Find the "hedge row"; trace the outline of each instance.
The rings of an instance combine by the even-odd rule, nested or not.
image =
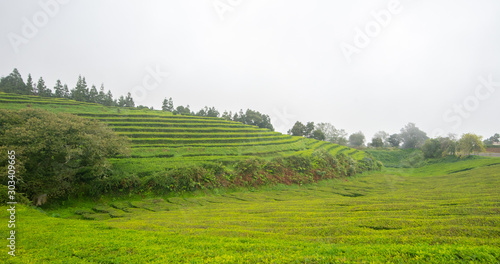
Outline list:
[[[221,120],[221,118],[213,117],[190,116],[182,115],[174,115],[169,112],[163,112],[160,115],[155,113],[149,114],[137,113],[119,114],[115,113],[111,114],[105,113],[106,114],[96,113],[82,113],[77,115],[84,117],[105,118],[114,118],[129,117],[136,118],[134,117],[154,118],[173,119],[177,118],[182,119],[196,119],[205,121],[208,120]],[[228,121],[226,122],[230,122],[232,121]]]
[[[3,103],[22,104],[20,103],[27,104],[48,104],[67,105],[87,105],[87,103],[86,103],[80,102],[82,103],[76,102],[66,102],[56,103],[53,101],[45,101],[27,100],[16,100],[4,99],[0,98],[0,102]]]
[[[260,142],[271,141],[281,139],[283,139],[283,136],[269,136],[271,137],[259,138],[202,138],[198,138],[194,139],[190,138],[148,138],[138,139],[132,138],[131,140],[132,144],[163,144],[161,143],[168,144],[178,144],[201,143],[223,143],[256,142]]]
[[[117,132],[117,134],[129,137],[130,138],[264,138],[273,136],[274,137],[279,136],[284,138],[288,138],[289,136],[279,134],[279,133],[270,132],[266,133],[167,133],[163,132],[159,133],[145,133]]]
[[[171,123],[139,122],[135,122],[131,123],[123,122],[114,122],[110,123],[106,123],[111,127],[123,127],[132,126],[155,127],[201,127],[199,128],[208,127],[217,127],[240,128],[246,128],[253,127],[247,125],[235,123],[223,124],[224,123],[217,124],[203,123]]]
[[[203,128],[189,127],[179,127],[157,128],[133,127],[113,127],[113,130],[117,132],[143,132],[166,133],[177,133],[182,132],[191,133],[195,132],[202,133],[246,133],[267,132],[270,130],[263,128],[258,129],[245,127],[233,128],[222,127],[216,128],[207,127]]]
[[[381,164],[369,158],[358,161],[344,155],[333,156],[325,151],[319,151],[310,156],[299,156],[279,157],[268,161],[263,159],[255,158],[240,160],[231,168],[220,162],[207,162],[196,165],[172,168],[166,170],[152,171],[139,175],[134,173],[117,174],[105,179],[101,179],[81,185],[78,192],[93,195],[121,191],[119,192],[137,193],[151,192],[164,194],[171,192],[188,192],[198,190],[221,188],[244,187],[254,187],[266,185],[287,184],[307,184],[321,180],[351,176],[359,172],[370,170],[377,170],[381,169]]]
[[[132,123],[138,122],[139,123],[155,123],[153,122],[162,123],[196,123],[217,124],[239,124],[236,122],[221,120],[208,120],[196,119],[174,118],[148,118],[140,117],[134,118],[126,117],[128,118],[123,118],[92,118],[99,121],[107,123],[123,122]]]
[[[191,147],[235,147],[242,146],[240,147],[257,146],[263,146],[274,145],[289,144],[294,143],[300,141],[292,138],[290,139],[278,140],[274,141],[252,142],[227,143],[209,143],[185,144],[181,145],[175,144],[135,144],[130,147],[134,148],[168,148]]]

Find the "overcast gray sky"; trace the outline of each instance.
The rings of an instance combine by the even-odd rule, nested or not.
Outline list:
[[[25,80],[30,72],[35,80],[42,76],[51,89],[58,78],[72,89],[81,73],[89,83],[99,87],[101,83],[116,96],[132,92],[136,103],[160,108],[163,97],[173,97],[175,106],[188,104],[196,111],[205,106],[214,106],[221,111],[251,108],[270,115],[276,129],[284,133],[297,121],[328,122],[351,133],[362,130],[369,140],[379,129],[396,134],[407,122],[413,122],[430,135],[473,132],[488,137],[500,131],[500,0],[399,0],[365,0],[343,1],[311,0],[174,0],[153,1],[40,0],[2,0],[0,4],[0,76],[7,76],[16,66]]]

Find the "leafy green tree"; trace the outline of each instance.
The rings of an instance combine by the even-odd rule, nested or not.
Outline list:
[[[17,69],[18,68],[14,68],[13,72],[11,73],[7,76],[0,79],[0,92],[23,94],[27,95],[31,93],[30,88],[27,87],[23,80],[21,75]]]
[[[391,147],[395,147],[398,148],[400,146],[401,142],[401,138],[399,134],[391,134],[387,139],[387,141]]]
[[[450,155],[454,155],[456,154],[457,142],[455,135],[450,134],[448,137],[440,137],[438,138],[442,152],[442,156]]]
[[[139,105],[135,108],[140,109],[145,109],[154,110],[153,107],[150,107],[142,105]]]
[[[494,135],[484,141],[484,144],[487,145],[492,145],[496,143],[500,142],[500,134],[496,133]]]
[[[42,77],[40,77],[38,82],[37,85],[38,95],[44,97],[51,97],[52,95],[52,91],[48,88],[46,86],[44,81]]]
[[[165,97],[162,103],[162,111],[169,111],[170,107],[169,109],[169,100],[166,98]]]
[[[172,98],[170,97],[167,101],[166,97],[163,101],[162,108],[163,111],[173,112],[174,110],[174,106]]]
[[[315,127],[314,122],[307,122],[305,127],[304,136],[310,138],[314,137],[313,136],[313,132],[315,129]]]
[[[424,157],[428,159],[431,158],[439,158],[443,156],[443,150],[441,147],[441,143],[439,139],[427,139],[423,146],[422,147],[422,152],[424,153]]]
[[[233,121],[244,123],[246,122],[245,119],[245,115],[242,109],[239,109],[241,110],[237,113],[235,113],[233,117]]]
[[[271,125],[271,120],[269,116],[261,113],[257,111],[249,109],[247,109],[245,113],[241,110],[240,109],[239,113],[235,113],[233,120],[245,124],[257,126],[260,128],[266,128],[274,132],[274,128],[272,124]]]
[[[79,77],[75,88],[71,90],[71,98],[77,101],[88,102],[89,100],[89,93],[87,85],[85,79],[85,77],[82,78],[81,74]]]
[[[380,138],[382,141],[384,146],[388,146],[390,145],[388,141],[388,139],[390,135],[390,134],[384,131],[380,131],[376,133],[375,134],[373,138]]]
[[[499,143],[500,141],[500,134],[497,133],[491,137],[490,136],[490,140],[494,143]]]
[[[104,87],[104,84],[101,84],[97,97],[97,103],[104,105],[106,104],[106,95]]]
[[[105,98],[104,103],[105,106],[112,106],[116,105],[114,99],[113,101],[113,96],[110,90],[108,90],[108,91]]]
[[[232,112],[230,111],[231,112],[224,111],[221,117],[222,118],[225,120],[230,121],[232,120]]]
[[[485,148],[481,137],[475,134],[469,133],[463,135],[462,136],[458,142],[457,147],[457,153],[462,156],[469,156],[472,154],[477,154],[477,153],[485,151]]]
[[[271,123],[270,117],[257,111],[249,109],[247,109],[243,117],[243,121],[242,123],[250,125],[258,126],[260,128],[266,128],[274,132],[274,128]]]
[[[372,139],[371,146],[375,148],[380,148],[384,147],[384,143],[382,139],[383,138],[377,137],[373,137]]]
[[[349,136],[349,145],[355,147],[359,147],[363,146],[365,142],[365,138],[364,134],[360,131],[355,133],[354,133]]]
[[[180,115],[185,115],[190,116],[188,115],[193,115],[193,114],[190,109],[189,105],[185,106],[187,107],[181,106],[179,106],[172,112],[177,115],[177,114]]]
[[[54,96],[58,98],[63,98],[64,96],[64,88],[60,80],[58,79],[56,82],[56,83],[54,87]]]
[[[219,117],[220,115],[219,111],[214,107],[210,107],[210,108],[205,107],[206,115],[208,117]]]
[[[292,128],[288,131],[288,135],[289,134],[293,136],[305,136],[306,126],[299,121],[296,121],[296,122]]]
[[[107,158],[117,155],[127,155],[129,151],[129,139],[119,136],[104,124],[99,122],[64,113],[55,114],[44,110],[28,108],[17,111],[0,109],[0,152],[5,154],[7,150],[14,150],[18,162],[17,167],[18,171],[17,188],[30,196],[46,193],[51,197],[60,197],[71,193],[76,186],[109,176],[112,168]],[[7,166],[7,155],[0,155],[0,166]]]
[[[311,138],[318,140],[324,141],[326,138],[324,134],[321,130],[317,129],[316,129],[312,132],[312,136]]]
[[[125,107],[126,105],[126,101],[124,96],[122,95],[121,95],[118,100],[117,105],[117,106],[121,107]]]
[[[347,134],[344,129],[336,129],[332,124],[328,123],[320,123],[316,125],[316,129],[320,130],[325,136],[325,140],[330,142],[333,143],[343,145],[347,145],[348,140],[347,139]]]
[[[403,143],[402,147],[406,149],[411,148],[417,148],[422,146],[428,138],[425,132],[421,131],[414,123],[409,123],[403,128],[401,130],[400,136]]]
[[[345,132],[342,128],[341,132],[343,132],[343,136],[340,136],[338,139],[337,144],[341,145],[346,146],[348,145],[347,132]]]
[[[128,92],[126,97],[125,100],[125,107],[135,107],[135,104],[132,97],[130,92]]]

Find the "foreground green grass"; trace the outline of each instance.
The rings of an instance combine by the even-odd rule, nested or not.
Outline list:
[[[477,158],[461,161],[430,165],[416,169],[395,169],[361,175],[344,180],[324,181],[313,185],[268,187],[257,191],[242,191],[220,194],[213,192],[209,194],[127,201],[103,199],[103,204],[80,203],[82,208],[65,207],[43,213],[32,208],[22,207],[18,209],[16,257],[9,257],[6,247],[0,257],[0,262],[9,263],[337,263],[500,263],[500,159]],[[0,225],[0,233],[7,237],[7,224]],[[7,214],[4,206],[0,217],[7,222]],[[86,215],[99,221],[75,219]],[[69,218],[49,217],[58,214]]]

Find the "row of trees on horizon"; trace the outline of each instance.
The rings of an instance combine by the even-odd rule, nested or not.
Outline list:
[[[422,149],[426,158],[436,158],[447,155],[471,155],[469,154],[485,151],[485,145],[492,145],[500,142],[500,134],[497,133],[486,140],[482,141],[482,137],[471,133],[465,134],[459,139],[456,135],[451,134],[446,137],[429,138],[425,132],[421,130],[413,123],[409,123],[399,131],[401,133],[390,134],[384,131],[380,131],[375,134],[370,142],[365,145],[366,141],[365,135],[361,131],[348,135],[345,130],[335,128],[331,123],[324,123],[314,124],[314,122],[307,122],[306,125],[298,121],[294,125],[287,133],[293,136],[301,136],[357,148],[362,148],[366,147],[373,148],[391,148],[414,149]]]
[[[113,95],[109,89],[106,93],[103,84],[101,84],[99,91],[94,84],[89,88],[86,82],[85,77],[79,76],[75,88],[69,89],[67,84],[63,84],[59,79],[51,90],[46,84],[42,76],[39,78],[36,85],[33,80],[31,74],[29,74],[26,83],[17,69],[15,69],[9,75],[0,79],[0,92],[13,93],[25,95],[37,95],[43,97],[51,97],[72,99],[77,101],[95,103],[101,104],[106,106],[135,107],[135,104],[130,93],[125,96],[121,96],[117,99],[113,99]]]
[[[89,88],[86,82],[85,77],[79,76],[75,88],[69,89],[67,84],[62,84],[61,80],[57,80],[53,90],[47,87],[41,76],[36,84],[33,81],[31,74],[28,74],[26,84],[19,72],[16,68],[9,75],[0,79],[0,92],[12,93],[26,95],[35,95],[45,97],[65,98],[83,102],[97,103],[106,106],[127,107],[141,109],[146,109],[154,110],[154,108],[141,105],[136,106],[130,92],[125,96],[121,95],[118,99],[114,99],[110,89],[106,93],[102,83],[99,90],[93,85]],[[248,109],[244,112],[241,110],[235,113],[225,111],[221,114],[215,107],[210,107],[206,106],[197,112],[191,111],[189,105],[185,106],[180,105],[174,108],[173,98],[165,99],[162,104],[162,110],[171,112],[176,115],[181,115],[211,117],[217,117],[232,121],[240,122],[245,124],[258,126],[260,128],[266,128],[274,131],[274,127],[272,126],[270,117],[255,110]]]
[[[406,149],[411,148],[428,148],[429,144],[434,144],[433,150],[438,144],[440,150],[448,149],[450,153],[455,153],[452,146],[456,146],[459,141],[455,135],[433,139],[428,138],[425,132],[419,129],[414,123],[410,123],[401,129],[400,133],[390,134],[384,131],[377,132],[369,143],[361,131],[349,135],[345,130],[336,128],[331,123],[320,123],[308,122],[304,124],[298,121],[287,133],[294,136],[301,136],[357,148],[368,147],[378,148],[389,147]],[[93,85],[89,88],[84,77],[79,76],[75,87],[70,89],[58,79],[52,91],[47,86],[41,76],[35,85],[30,73],[25,83],[18,70],[14,69],[8,76],[0,78],[0,92],[14,93],[19,94],[72,99],[78,101],[102,104],[108,106],[145,108],[155,110],[151,107],[140,105],[136,107],[130,92],[125,96],[114,99],[110,89],[106,92],[102,83],[99,90]],[[205,107],[196,112],[191,110],[189,105],[174,107],[173,98],[165,98],[162,103],[162,110],[171,112],[176,115],[200,116],[222,118],[229,121],[234,121],[269,129],[275,131],[269,115],[263,114],[257,111],[249,109],[233,113],[225,110],[222,114],[214,107]],[[491,145],[500,141],[500,136],[498,133],[481,142],[482,138],[476,135],[472,141],[481,143],[475,143],[475,150],[481,150],[481,145]]]

